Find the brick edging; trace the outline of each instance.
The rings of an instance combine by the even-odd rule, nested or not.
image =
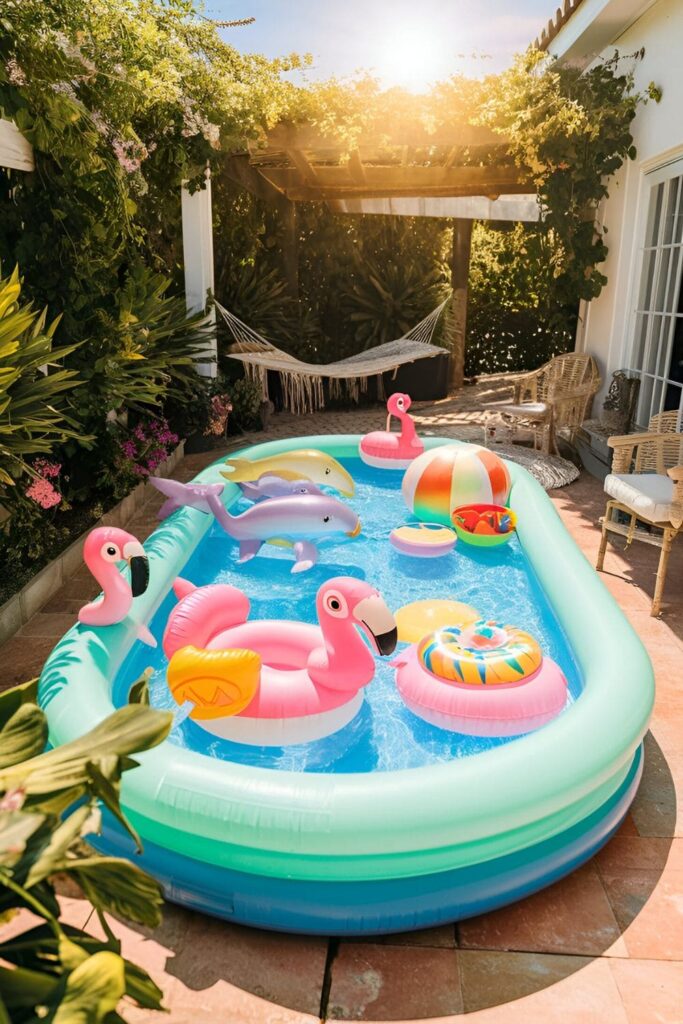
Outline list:
[[[146,503],[152,496],[149,483],[144,481],[92,525],[46,566],[42,569],[19,591],[0,607],[0,644],[8,640],[66,584],[82,564],[82,552],[85,537],[94,527],[108,525],[123,528]],[[154,471],[154,476],[165,477],[170,475],[184,456],[184,441],[182,441],[168,458]]]

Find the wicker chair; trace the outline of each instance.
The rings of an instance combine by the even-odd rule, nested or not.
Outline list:
[[[602,383],[595,360],[591,356],[580,353],[569,353],[554,358],[536,370],[522,376],[515,383],[513,402],[502,406],[491,407],[492,413],[499,415],[514,434],[518,432],[531,432],[535,447],[547,454],[551,452],[558,454],[556,436],[559,431],[567,432],[569,440],[573,441],[576,430],[590,414],[592,401]]]
[[[603,568],[609,532],[627,537],[627,548],[634,539],[662,548],[650,615],[659,615],[671,547],[683,526],[683,433],[677,432],[678,412],[666,412],[652,418],[647,433],[610,437],[607,442],[614,450],[612,471],[605,481],[605,490],[609,497],[604,515],[601,520],[602,536],[596,566],[599,571]],[[628,525],[617,520],[618,512],[628,517]],[[639,528],[639,522],[647,525]]]

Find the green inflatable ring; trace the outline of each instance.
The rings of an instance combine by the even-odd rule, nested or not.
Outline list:
[[[327,880],[386,879],[416,876],[513,853],[565,830],[598,808],[624,781],[650,716],[654,692],[652,669],[644,648],[607,591],[568,535],[543,489],[524,469],[508,463],[513,483],[509,505],[519,513],[518,537],[567,636],[584,679],[585,691],[567,711],[536,733],[470,758],[408,770],[355,775],[296,773],[228,764],[167,742],[139,757],[142,767],[123,776],[122,804],[144,839],[204,862],[229,865],[234,870],[283,878]],[[136,636],[137,624],[149,621],[210,524],[209,517],[187,508],[157,530],[147,544],[153,585],[135,603],[133,615],[120,625],[102,630],[77,626],[67,634],[47,661],[40,683],[40,700],[48,716],[51,743],[58,745],[80,736],[112,711],[111,683]],[[357,456],[359,436],[322,437],[270,442],[239,452],[256,458],[302,447],[324,449],[338,458]],[[222,460],[199,475],[200,482],[218,482]],[[454,442],[428,438],[426,447]],[[228,484],[228,500],[237,498],[237,488]]]

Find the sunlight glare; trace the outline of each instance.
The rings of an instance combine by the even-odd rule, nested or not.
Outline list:
[[[374,71],[384,87],[400,86],[414,92],[424,91],[435,81],[454,73],[455,57],[453,44],[448,36],[444,37],[438,26],[420,22],[408,23],[403,21],[395,25],[388,24],[383,39],[378,42],[378,55]]]

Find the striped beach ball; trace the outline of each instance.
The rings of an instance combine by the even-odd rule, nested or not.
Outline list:
[[[422,521],[436,522],[451,526],[451,512],[460,505],[485,503],[489,504],[506,505],[510,488],[510,476],[505,463],[494,453],[478,445],[470,444],[442,446],[428,451],[414,459],[406,471],[402,482],[402,491],[407,508]]]

